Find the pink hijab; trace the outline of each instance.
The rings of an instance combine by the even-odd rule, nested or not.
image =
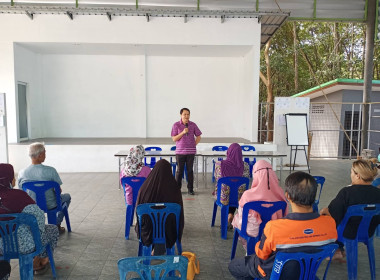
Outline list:
[[[250,189],[244,192],[239,202],[239,206],[243,207],[245,203],[253,201],[266,201],[270,202],[281,201],[286,201],[285,195],[283,189],[280,187],[278,178],[274,171],[272,170],[272,166],[267,161],[263,160],[258,160],[254,166],[253,171],[253,180],[252,185]]]

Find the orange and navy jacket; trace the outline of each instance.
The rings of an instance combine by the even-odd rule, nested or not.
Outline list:
[[[337,238],[336,224],[333,218],[329,216],[320,216],[319,213],[291,213],[283,218],[267,222],[261,240],[256,245],[255,250],[256,256],[252,257],[251,269],[261,274],[263,278],[268,279],[270,276],[276,253],[279,251],[295,251],[300,250],[303,248],[312,248],[316,246],[320,246],[335,242]]]

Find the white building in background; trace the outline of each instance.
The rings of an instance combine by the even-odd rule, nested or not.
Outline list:
[[[363,97],[363,80],[347,79],[336,79],[293,96],[295,97],[309,97],[311,102],[310,111],[310,118],[309,130],[313,133],[311,149],[311,157],[356,158],[356,154],[355,147],[360,154],[360,139],[362,103]],[[369,148],[375,151],[377,156],[380,143],[380,81],[374,80],[372,88],[371,101],[375,103],[370,105]],[[341,124],[351,140],[355,148],[353,148],[349,140],[344,133]],[[327,95],[328,103],[324,95]]]

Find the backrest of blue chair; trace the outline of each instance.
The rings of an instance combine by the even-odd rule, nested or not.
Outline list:
[[[249,179],[245,177],[223,177],[218,180],[217,187],[217,201],[216,199],[217,204],[221,204],[220,200],[221,196],[221,194],[222,184],[227,185],[229,186],[230,190],[229,202],[229,206],[238,207],[238,189],[241,185],[245,184],[245,188],[247,191],[249,184]]]
[[[18,213],[14,214],[0,214],[0,236],[2,240],[3,246],[3,256],[5,260],[16,259],[21,255],[18,242],[17,233],[21,225],[29,226],[30,231],[33,237],[34,242],[35,246],[35,251],[31,253],[33,256],[39,254],[43,249],[41,241],[40,234],[36,218],[33,215],[24,213]]]
[[[375,179],[372,183],[373,186],[378,187],[380,184],[380,178],[376,178],[378,179]]]
[[[181,206],[175,203],[149,203],[145,204],[141,204],[137,206],[136,211],[138,217],[139,225],[139,232],[141,232],[141,224],[143,215],[149,215],[152,222],[153,228],[152,234],[153,238],[153,243],[165,243],[165,228],[166,220],[169,214],[174,214],[176,218],[176,222],[177,236],[179,231],[179,221]],[[140,235],[140,243],[141,241],[141,233]]]
[[[61,191],[60,190],[60,186],[57,182],[53,181],[36,181],[32,182],[26,182],[22,184],[22,187],[24,191],[30,190],[31,191],[35,193],[36,197],[36,204],[46,213],[50,210],[47,208],[46,199],[46,194],[45,196],[46,191],[53,188],[55,193],[56,198],[57,206],[54,210],[54,211],[58,210],[60,211],[62,209],[60,195]]]
[[[241,145],[242,151],[255,151],[255,150],[254,146],[250,145]]]
[[[242,151],[256,151],[255,147],[251,145],[241,145]],[[249,158],[247,157],[245,158],[244,159],[245,162],[249,163]],[[253,161],[254,163],[256,162],[256,158],[255,157]]]
[[[212,151],[227,151],[228,149],[228,147],[226,146],[213,146],[212,149]]]
[[[125,196],[125,184],[127,184],[132,188],[133,198],[133,204],[134,206],[137,200],[137,196],[140,188],[144,182],[146,178],[144,177],[123,177],[121,181],[122,183],[124,194]]]
[[[276,255],[270,279],[275,280],[280,279],[281,273],[284,266],[287,261],[294,260],[299,262],[300,268],[300,279],[311,280],[315,279],[316,274],[319,267],[322,261],[328,257],[332,258],[336,249],[338,248],[338,244],[328,244],[323,246],[317,247],[320,251],[315,253],[297,252],[293,253],[277,252]],[[330,261],[326,268],[325,275],[326,275]]]
[[[145,151],[162,151],[162,148],[155,146],[149,146],[151,147],[147,147],[146,146]],[[153,165],[156,163],[156,157],[150,157],[150,164]],[[147,165],[147,159],[145,156],[144,161],[145,165]]]
[[[228,147],[226,146],[213,146],[212,149],[212,151],[227,151],[228,149]],[[221,157],[219,157],[218,159],[220,162],[223,158]]]
[[[180,277],[174,277],[169,279],[181,279],[186,280],[187,278],[188,259],[183,256],[178,256],[169,255],[165,256],[155,256],[135,257],[123,258],[118,261],[118,267],[120,279],[126,279],[129,272],[136,272],[141,279],[151,280],[155,280],[166,279],[169,272],[174,271],[180,271]]]
[[[357,205],[349,206],[343,219],[341,223],[337,226],[338,236],[338,240],[343,240],[343,233],[346,226],[348,222],[351,217],[362,217],[357,233],[356,238],[359,242],[365,242],[369,239],[368,230],[373,216],[380,215],[380,204],[359,204]]]
[[[325,177],[321,176],[313,176],[316,181],[318,185],[320,185],[319,195],[318,196],[318,201],[317,199],[318,203],[320,201],[320,197],[322,192],[323,186],[325,182]]]
[[[262,222],[259,228],[259,233],[257,237],[259,241],[260,240],[263,230],[267,222],[271,220],[273,214],[282,209],[282,216],[285,216],[286,206],[287,208],[287,203],[283,201],[270,202],[262,201],[252,201],[244,204],[243,209],[242,220],[241,233],[247,235],[246,230],[248,222],[248,218],[249,210],[253,210],[260,214]]]

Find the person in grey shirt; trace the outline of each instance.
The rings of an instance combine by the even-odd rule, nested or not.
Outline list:
[[[29,146],[29,155],[31,159],[32,164],[28,167],[18,172],[18,185],[21,190],[22,188],[22,184],[26,182],[37,181],[54,181],[61,185],[63,184],[55,168],[41,164],[45,161],[46,156],[46,152],[44,144],[36,142]],[[48,209],[52,209],[57,207],[54,190],[50,188],[50,190],[46,192],[46,201]],[[57,212],[57,225],[60,233],[64,233],[65,228],[60,225],[62,221],[64,216],[63,212]],[[71,201],[71,197],[70,194],[61,194],[61,200],[62,206],[65,202],[68,208]],[[35,195],[32,191],[28,194],[35,200]]]

